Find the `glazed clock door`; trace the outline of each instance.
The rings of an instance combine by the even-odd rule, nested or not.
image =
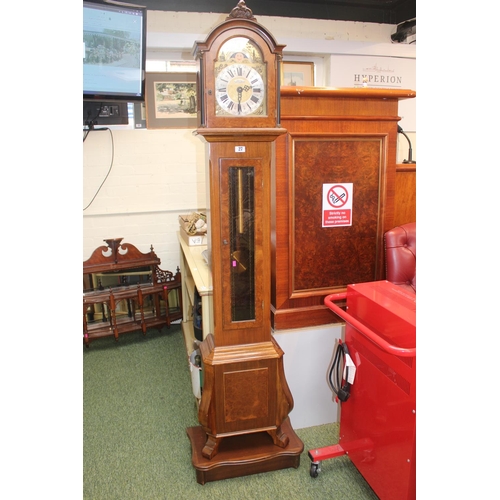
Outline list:
[[[261,189],[255,189],[262,184],[260,177],[260,160],[255,160],[252,165],[248,161],[227,159],[221,161],[221,177],[224,181],[222,187],[222,202],[227,204],[223,213],[221,224],[222,240],[222,259],[223,265],[222,270],[224,287],[227,292],[226,299],[223,304],[223,322],[224,328],[236,329],[252,327],[262,324],[262,303],[256,304],[257,297],[261,297],[262,279],[262,263],[259,257],[262,253],[262,232],[256,221],[262,220],[262,196]]]
[[[271,233],[271,183],[270,174],[273,167],[273,153],[276,136],[283,133],[282,129],[266,129],[253,136],[248,132],[248,139],[229,137],[216,132],[212,135],[207,133],[209,157],[207,175],[210,182],[209,241],[213,282],[214,332],[217,346],[224,346],[268,342],[271,337],[271,317],[270,313],[271,273],[270,241]]]

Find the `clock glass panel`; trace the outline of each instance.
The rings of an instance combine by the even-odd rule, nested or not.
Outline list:
[[[231,270],[231,321],[246,321],[255,319],[255,247],[254,234],[255,230],[254,183],[254,167],[229,167],[229,221],[231,258],[230,262]]]
[[[234,37],[225,42],[219,51],[215,67],[215,75],[216,115],[221,116],[245,117],[250,116],[265,116],[267,112],[267,88],[266,67],[260,49],[249,39],[245,37]]]

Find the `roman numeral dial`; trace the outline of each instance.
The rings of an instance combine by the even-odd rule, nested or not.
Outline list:
[[[221,70],[216,79],[216,100],[221,109],[222,113],[228,113],[235,116],[246,116],[254,114],[264,115],[265,101],[265,87],[263,79],[259,72],[254,68],[246,64],[231,64]]]

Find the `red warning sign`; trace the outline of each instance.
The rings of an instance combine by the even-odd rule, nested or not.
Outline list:
[[[341,184],[323,184],[322,223],[322,227],[339,227],[352,225],[352,203],[353,183],[343,183]]]

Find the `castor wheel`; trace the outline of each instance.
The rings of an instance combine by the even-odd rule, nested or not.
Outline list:
[[[317,478],[320,471],[321,471],[320,464],[319,462],[312,462],[310,468],[310,476],[313,478]]]

